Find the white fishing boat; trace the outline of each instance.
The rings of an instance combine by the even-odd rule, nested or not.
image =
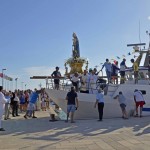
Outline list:
[[[147,59],[149,58],[149,54],[148,51],[141,51],[137,61],[140,65],[141,60],[145,57],[144,65],[140,67],[139,68],[139,77],[138,84],[135,84],[134,81],[133,75],[132,68],[127,69],[126,72],[126,80],[124,84],[108,84],[105,93],[104,97],[105,101],[104,112],[104,118],[120,117],[121,115],[121,110],[118,101],[114,98],[117,94],[118,96],[119,91],[122,91],[126,99],[127,103],[127,108],[128,114],[130,114],[135,110],[134,95],[134,90],[137,89],[141,91],[142,91],[146,104],[144,105],[143,112],[143,116],[150,115],[150,82],[149,78],[147,74],[148,70],[147,66]],[[79,107],[75,114],[75,118],[77,119],[81,119],[98,118],[98,114],[97,109],[94,108],[94,104],[96,100],[96,98],[95,94],[78,93],[79,105]],[[46,91],[51,99],[65,112],[67,111],[66,106],[67,104],[65,99],[68,91],[68,88],[64,87],[60,90],[50,89],[47,88]]]
[[[135,110],[134,93],[135,89],[141,90],[146,103],[144,106],[143,111],[143,115],[146,116],[146,115],[150,115],[150,80],[148,74],[148,68],[150,57],[150,48],[149,46],[148,50],[136,50],[139,54],[138,58],[136,60],[139,66],[139,77],[138,84],[135,84],[133,74],[133,69],[131,68],[126,69],[126,80],[124,84],[106,84],[104,95],[105,102],[104,109],[104,118],[106,118],[121,117],[122,113],[118,102],[114,97],[119,94],[119,91],[122,91],[126,99],[127,103],[127,111],[129,115]],[[96,100],[96,95],[94,94],[80,93],[78,92],[79,107],[77,111],[75,113],[75,119],[81,119],[98,118],[98,113],[97,109],[94,108],[94,104]],[[53,78],[51,77],[45,77],[46,81],[46,91],[49,96],[54,102],[56,104],[66,113],[67,109],[67,103],[65,98],[70,88],[71,87],[68,88],[65,77],[61,77],[62,81],[62,85],[60,89],[61,90],[57,90],[53,89],[53,86],[50,86],[52,82]],[[78,66],[80,64],[76,61],[80,59],[80,53],[78,53],[74,52],[73,55],[76,64],[77,63]],[[138,44],[128,45],[137,47],[139,45],[146,45],[142,43]],[[96,88],[100,88],[103,83],[97,83]],[[77,68],[74,68],[70,71],[73,71]],[[98,77],[103,79],[103,76]],[[36,79],[36,76],[31,78]],[[80,71],[81,69],[82,68],[78,69]],[[76,56],[78,56],[77,58],[76,60]],[[69,66],[73,66],[72,64]]]

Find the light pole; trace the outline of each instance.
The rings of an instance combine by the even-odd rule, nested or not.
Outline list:
[[[146,31],[146,33],[149,37],[149,48],[147,49],[150,49],[150,32],[148,31]]]
[[[17,82],[18,78],[15,78],[16,84],[16,91],[17,89]]]
[[[22,89],[23,91],[23,83],[25,82],[21,82]]]
[[[2,69],[2,86],[5,86],[4,85],[4,71],[7,69]],[[5,87],[3,87],[3,88],[4,88]]]

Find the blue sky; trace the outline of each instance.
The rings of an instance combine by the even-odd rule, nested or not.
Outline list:
[[[29,80],[30,76],[37,75],[50,75],[56,66],[60,67],[62,74],[64,69],[64,60],[71,57],[72,43],[72,33],[75,32],[79,38],[80,46],[80,53],[82,57],[87,57],[90,61],[89,67],[93,67],[105,61],[106,57],[110,59],[119,56],[125,55],[133,49],[126,46],[129,43],[135,43],[139,42],[139,21],[140,19],[141,33],[141,41],[148,43],[148,37],[145,32],[146,30],[150,30],[150,0],[74,0],[4,0],[0,0],[0,51],[1,57],[0,62],[0,71],[3,67],[8,69],[4,73],[14,78],[18,77],[18,88],[22,88],[21,83],[27,84],[27,88],[31,88],[38,87],[40,82],[44,87],[44,82],[39,80]],[[126,60],[130,60],[129,56]],[[15,81],[13,86],[15,88]]]

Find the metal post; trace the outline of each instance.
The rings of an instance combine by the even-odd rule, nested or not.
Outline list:
[[[25,82],[21,82],[22,89],[23,91],[23,83]]]
[[[17,82],[18,78],[15,78],[16,84],[16,91],[17,89]]]
[[[150,33],[147,29],[146,33],[149,37],[149,45],[148,49],[150,49]]]
[[[4,90],[4,71],[7,69],[2,69],[2,84]]]

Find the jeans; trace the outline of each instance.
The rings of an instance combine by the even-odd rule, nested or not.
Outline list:
[[[103,113],[104,103],[98,103],[98,108],[99,116],[99,120],[102,120],[103,118]]]

